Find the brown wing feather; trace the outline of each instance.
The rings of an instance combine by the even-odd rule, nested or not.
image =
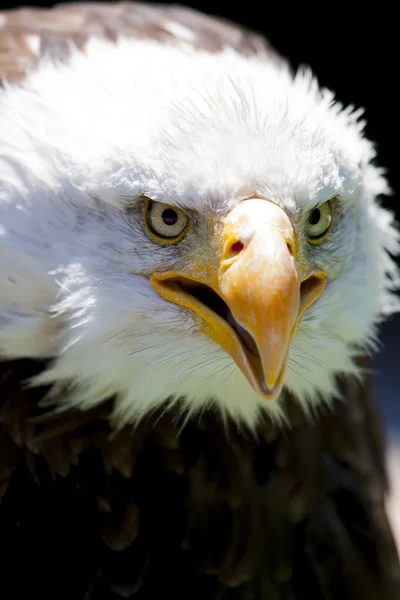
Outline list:
[[[111,600],[117,597],[154,598],[164,595],[177,599],[330,600],[396,600],[400,597],[399,562],[383,504],[386,485],[382,439],[374,401],[368,389],[351,379],[343,383],[346,403],[337,403],[334,413],[327,410],[312,424],[305,420],[294,398],[284,400],[292,429],[281,433],[267,420],[260,425],[257,441],[231,425],[226,429],[212,411],[182,428],[178,413],[156,414],[135,428],[113,432],[109,421],[113,400],[87,412],[58,410],[62,397],[41,403],[46,390],[26,388],[20,383],[44,367],[39,363],[20,361],[0,364],[0,487],[4,493],[0,511],[0,553],[2,557],[1,598],[27,597],[66,599]]]
[[[189,44],[197,48],[212,52],[220,50],[227,46],[232,47],[245,54],[256,54],[275,61],[281,60],[262,37],[224,19],[207,16],[189,8],[172,5],[152,5],[137,3],[81,3],[77,4],[60,4],[50,9],[28,8],[0,12],[0,80],[14,82],[24,77],[27,72],[36,66],[43,56],[62,58],[67,56],[71,42],[83,50],[89,36],[100,36],[113,41],[122,36],[133,36],[139,38],[149,38],[173,44]]]

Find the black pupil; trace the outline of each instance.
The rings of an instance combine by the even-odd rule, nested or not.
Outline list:
[[[166,208],[162,213],[162,218],[163,222],[167,225],[175,225],[178,220],[178,215],[177,213],[174,209],[170,208]]]
[[[311,214],[309,219],[309,223],[312,225],[316,225],[320,220],[321,216],[321,213],[319,209],[314,209]]]

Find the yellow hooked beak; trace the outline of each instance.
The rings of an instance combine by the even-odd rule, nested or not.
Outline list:
[[[293,228],[285,212],[272,202],[262,199],[250,199],[242,202],[231,211],[224,221],[222,238],[216,246],[220,248],[213,260],[202,263],[198,261],[181,272],[173,271],[153,274],[150,279],[153,288],[167,300],[191,310],[200,318],[201,330],[221,346],[235,361],[255,390],[266,400],[275,399],[281,391],[290,342],[302,314],[320,295],[325,285],[326,275],[320,272],[299,273],[296,267],[296,254]]]

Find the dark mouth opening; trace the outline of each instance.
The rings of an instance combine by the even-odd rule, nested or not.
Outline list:
[[[256,345],[251,335],[237,322],[228,306],[218,294],[207,285],[182,278],[180,278],[173,281],[187,293],[193,296],[199,301],[227,322],[234,330],[242,342],[245,348],[250,352],[253,357],[259,358],[259,353]]]

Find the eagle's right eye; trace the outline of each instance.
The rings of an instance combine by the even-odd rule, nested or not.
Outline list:
[[[144,204],[144,221],[147,233],[155,240],[164,244],[172,244],[181,241],[187,232],[190,224],[189,219],[185,212],[178,208],[167,204],[155,201],[146,197]]]

